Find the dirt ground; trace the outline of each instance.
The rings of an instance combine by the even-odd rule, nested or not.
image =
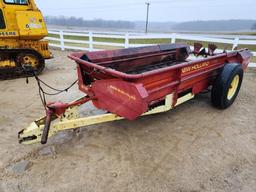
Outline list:
[[[169,112],[152,116],[144,117],[132,122],[126,121],[112,122],[82,129],[80,136],[75,135],[71,130],[59,134],[55,137],[45,146],[39,144],[27,146],[20,145],[17,141],[17,132],[42,115],[44,111],[39,99],[36,82],[32,79],[28,85],[24,79],[0,81],[0,192],[65,192],[78,192],[82,191],[91,192],[110,191],[149,192],[158,191],[197,192],[201,191],[234,192],[242,191],[247,192],[256,192],[256,90],[256,73],[247,73],[240,93],[236,101],[232,107],[224,111],[216,109],[211,106],[209,94],[201,95]],[[66,58],[67,52],[54,51],[55,59],[48,61],[46,70],[40,78],[57,87],[63,88],[72,83],[76,78],[75,63]],[[74,86],[69,92],[49,99],[70,101],[82,94]],[[29,164],[25,170],[18,174],[11,167],[23,160]],[[94,112],[90,109],[90,113]]]

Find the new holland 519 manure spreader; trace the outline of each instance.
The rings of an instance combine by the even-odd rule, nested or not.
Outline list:
[[[211,98],[213,105],[221,109],[226,109],[233,103],[237,96],[241,86],[244,72],[248,65],[252,56],[251,52],[246,49],[220,53],[215,53],[216,46],[210,44],[207,51],[196,44],[194,52],[191,51],[189,46],[184,44],[165,44],[161,45],[106,51],[73,53],[68,56],[77,63],[78,81],[79,89],[86,95],[78,100],[68,103],[55,102],[46,105],[46,116],[32,123],[30,126],[19,132],[19,141],[23,144],[31,144],[39,142],[46,144],[48,137],[55,135],[57,132],[95,124],[123,119],[134,120],[141,116],[154,114],[167,111],[191,99],[196,95],[206,90],[211,89]],[[78,107],[91,101],[96,108],[106,111],[106,114],[86,117],[79,117]]]

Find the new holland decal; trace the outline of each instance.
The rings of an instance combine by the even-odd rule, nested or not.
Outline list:
[[[206,62],[200,63],[195,65],[189,66],[182,68],[182,73],[188,73],[202,68],[206,67],[210,65],[210,62],[208,61]]]
[[[136,97],[132,95],[131,95],[128,93],[114,86],[110,85],[109,88],[120,94],[125,96],[130,99],[135,101],[136,99]]]

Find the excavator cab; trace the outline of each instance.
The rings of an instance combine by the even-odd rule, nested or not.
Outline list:
[[[30,66],[34,69],[39,73],[43,71],[45,63],[45,59],[53,58],[49,50],[47,41],[42,39],[48,35],[48,33],[45,22],[42,14],[35,4],[34,0],[0,0],[0,78],[8,76],[8,78],[17,77],[13,74],[19,74],[18,76],[22,75],[24,66]]]
[[[0,8],[0,22],[1,20],[0,33],[5,34],[4,37],[7,38],[13,38],[13,36],[17,36],[20,39],[25,39],[32,40],[30,39],[39,40],[43,38],[48,35],[48,34],[44,20],[42,15],[40,11],[36,6],[33,1],[23,0],[2,0],[2,4]]]
[[[28,5],[28,1],[26,0],[6,0],[5,2],[7,3],[14,4],[27,5]]]

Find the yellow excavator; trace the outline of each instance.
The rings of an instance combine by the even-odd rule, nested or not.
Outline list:
[[[51,52],[49,50],[47,41],[42,39],[48,35],[48,33],[42,13],[37,7],[34,0],[0,0],[0,78],[3,79],[9,78],[13,78],[26,75],[25,68],[30,68],[37,72],[38,74],[42,72],[45,66],[45,59],[49,59],[52,58]]]

